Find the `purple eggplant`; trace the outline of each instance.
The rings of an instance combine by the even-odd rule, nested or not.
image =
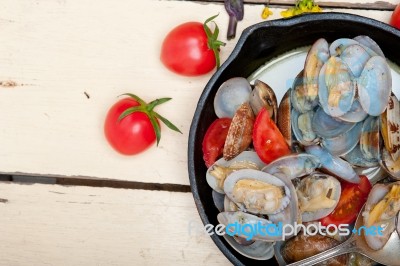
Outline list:
[[[244,7],[243,0],[224,0],[225,8],[229,16],[229,22],[227,34],[227,39],[229,40],[235,38],[236,32],[237,22],[242,20],[244,16]]]

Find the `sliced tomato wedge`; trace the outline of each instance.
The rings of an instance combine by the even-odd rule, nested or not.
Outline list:
[[[290,149],[285,140],[282,134],[279,130],[275,123],[271,120],[268,111],[263,107],[258,114],[255,121],[253,131],[253,142],[254,148],[261,160],[267,164],[284,155],[290,154]]]
[[[230,125],[232,120],[229,118],[219,118],[214,121],[207,130],[204,138],[202,144],[203,158],[207,167],[210,167],[215,162],[217,158],[221,156],[223,152],[223,149]]]
[[[322,225],[326,226],[330,224],[333,224],[337,226],[341,224],[349,224],[354,223],[361,209],[365,203],[368,197],[369,192],[372,188],[371,184],[366,176],[360,176],[360,183],[356,184],[343,181],[341,185],[342,185],[342,190],[340,198],[338,203],[336,207],[331,214],[321,219],[320,221]]]

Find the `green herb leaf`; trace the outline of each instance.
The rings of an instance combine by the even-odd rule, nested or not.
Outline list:
[[[152,115],[151,114],[149,115],[148,113],[148,116],[153,127],[156,135],[157,143],[157,147],[159,143],[161,138],[161,131],[158,123],[157,122],[156,118]]]
[[[134,106],[136,107],[132,107],[127,109],[119,116],[118,120],[120,121],[127,116],[135,112],[140,111],[144,111],[143,108],[144,107],[138,106]]]
[[[169,128],[173,130],[182,134],[183,134],[175,125],[164,117],[159,114],[155,112],[153,112],[155,117],[159,119]]]
[[[146,102],[136,95],[134,94],[128,93],[126,93],[119,96],[128,96],[132,98],[138,102],[139,104],[144,106],[145,104],[146,106]]]
[[[156,108],[156,106],[164,103],[172,99],[173,98],[159,98],[161,99],[157,99],[152,101],[148,104],[148,110],[150,111],[154,109],[155,106]]]

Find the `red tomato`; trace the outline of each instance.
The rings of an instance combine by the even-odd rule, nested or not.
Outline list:
[[[268,111],[263,107],[257,116],[254,124],[253,135],[253,142],[254,148],[261,160],[267,164],[280,157],[286,155],[290,154],[290,150],[282,134],[278,128],[275,124],[270,118]]]
[[[172,98],[163,98],[157,99],[147,104],[147,103],[134,94],[124,94],[130,97],[121,100],[114,104],[109,111],[106,117],[104,128],[104,132],[107,140],[114,149],[122,154],[129,155],[133,155],[141,152],[149,148],[157,139],[157,144],[159,143],[161,136],[161,131],[159,121],[160,120],[169,128],[175,131],[182,133],[177,127],[164,117],[154,111],[155,107],[168,101]]]
[[[188,22],[178,26],[168,33],[163,42],[161,52],[161,60],[165,66],[173,72],[187,76],[195,76],[204,74],[210,72],[215,66],[219,67],[219,47],[225,44],[217,40],[219,30],[216,24],[214,32],[213,34],[206,24],[216,17],[215,16],[208,19],[204,24],[197,22]]]
[[[400,29],[400,4],[398,5],[397,5],[393,13],[392,14],[390,21],[390,25],[394,26],[395,28]]]
[[[360,176],[360,183],[356,184],[343,181],[342,184],[342,190],[340,198],[338,203],[336,207],[332,213],[325,217],[320,220],[321,224],[325,226],[330,224],[334,224],[338,226],[340,224],[349,224],[353,223],[356,219],[361,209],[365,203],[368,197],[369,192],[372,188],[371,184],[366,176]]]
[[[207,167],[210,167],[216,160],[216,159],[222,155],[225,142],[231,122],[231,118],[219,118],[212,123],[209,128],[208,128],[202,143],[203,157]]]
[[[139,106],[139,103],[133,99],[129,98],[125,98],[120,100],[112,106],[107,115],[104,128],[105,135],[108,141],[114,149],[123,154],[127,155],[131,155],[139,153],[145,150],[153,144],[156,140],[155,132],[151,123],[147,115],[142,112],[135,112],[121,120],[119,120],[120,115],[130,107]]]

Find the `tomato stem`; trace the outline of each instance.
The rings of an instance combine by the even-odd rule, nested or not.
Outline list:
[[[208,45],[209,49],[213,50],[215,57],[217,69],[220,67],[220,58],[219,56],[220,46],[225,46],[225,43],[219,40],[218,39],[219,32],[219,28],[216,23],[212,20],[216,18],[219,14],[216,15],[211,17],[206,20],[203,25],[206,34],[208,39]],[[211,31],[207,24],[210,22],[213,22],[215,26],[214,31],[214,32]]]
[[[148,117],[153,127],[156,137],[158,147],[161,137],[161,130],[157,119],[161,120],[168,128],[177,132],[182,133],[175,125],[164,117],[157,113],[153,110],[155,107],[168,101],[173,98],[161,98],[154,100],[149,103],[147,103],[137,96],[129,93],[126,93],[121,95],[129,96],[139,103],[139,106],[131,107],[127,109],[119,116],[118,120],[120,121],[126,117],[136,112],[141,112],[145,113]]]

